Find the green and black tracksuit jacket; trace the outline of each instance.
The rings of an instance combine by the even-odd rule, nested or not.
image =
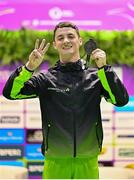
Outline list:
[[[103,137],[102,123],[100,110],[100,106],[101,98],[103,97],[109,102],[117,106],[124,106],[128,101],[128,94],[125,88],[122,83],[118,77],[112,69],[111,65],[105,65],[102,69],[92,68],[84,68],[81,60],[76,61],[78,62],[72,63],[68,63],[64,65],[59,62],[52,68],[49,69],[47,73],[41,73],[34,75],[25,66],[19,67],[12,73],[7,82],[3,90],[3,95],[7,98],[13,100],[19,99],[34,98],[39,97],[42,119],[43,138],[42,149],[42,153],[47,157],[60,157],[58,158],[67,157],[88,157],[86,158],[92,157],[98,155],[101,150]]]

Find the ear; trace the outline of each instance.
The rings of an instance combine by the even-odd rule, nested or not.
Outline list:
[[[53,40],[53,45],[54,49],[57,49],[56,44],[55,40],[54,42]]]
[[[81,47],[83,43],[83,41],[81,37],[80,36],[79,41]]]

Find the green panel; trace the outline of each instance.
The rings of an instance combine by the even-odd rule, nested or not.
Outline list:
[[[114,104],[116,104],[115,96],[113,94],[108,83],[105,73],[104,68],[103,68],[99,70],[98,71],[98,76],[101,82],[104,89],[109,93],[110,99],[108,99],[108,102],[110,102]]]
[[[20,90],[24,87],[24,83],[30,79],[33,73],[28,71],[27,69],[26,71],[26,69],[23,65],[22,70],[19,75],[20,76],[17,76],[14,80],[11,92],[11,98],[16,99],[20,99],[34,97],[38,96],[36,94],[30,95],[25,95],[19,94]]]

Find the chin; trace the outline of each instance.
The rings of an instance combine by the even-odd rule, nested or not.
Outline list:
[[[68,55],[66,56],[70,56],[74,55],[74,51],[65,51],[61,53],[63,54],[61,55],[65,56]]]
[[[62,53],[74,53],[74,49],[72,48],[68,49],[62,49]]]

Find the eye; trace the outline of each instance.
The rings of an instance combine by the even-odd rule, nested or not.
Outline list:
[[[73,39],[74,37],[74,35],[69,35],[68,38]]]
[[[59,41],[64,39],[62,38],[64,37],[59,37],[58,39]]]

